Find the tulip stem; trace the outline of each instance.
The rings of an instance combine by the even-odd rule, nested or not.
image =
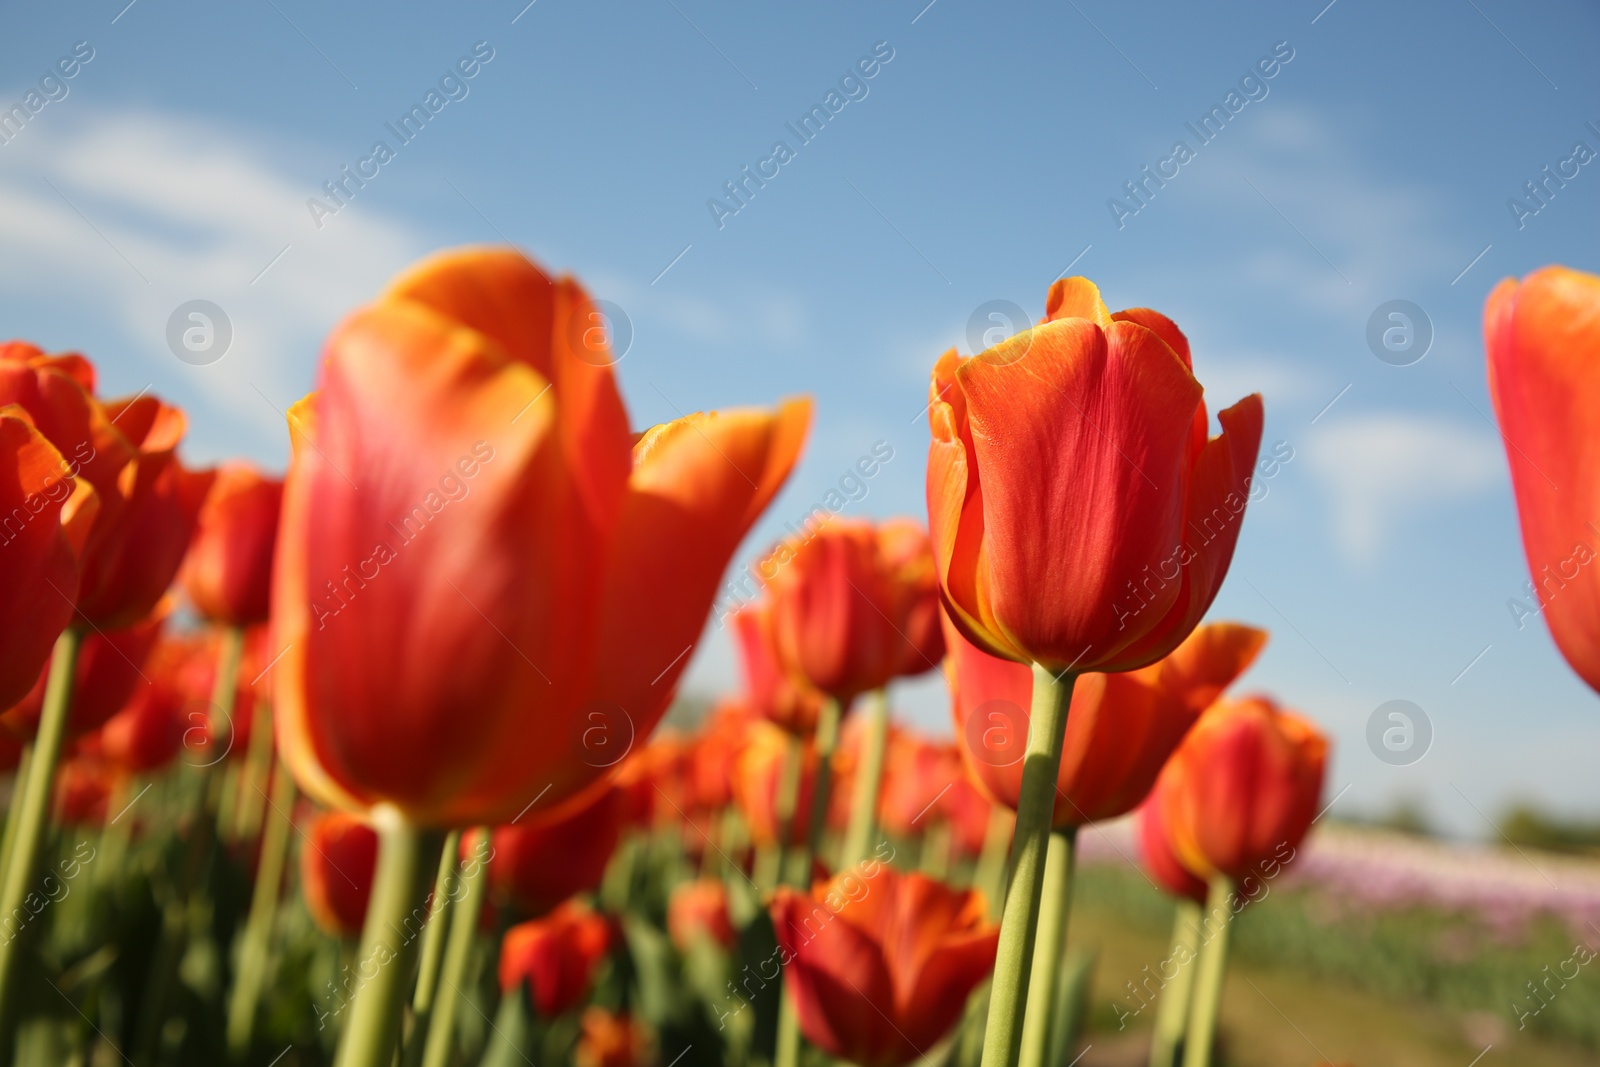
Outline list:
[[[251,842],[261,830],[265,813],[268,784],[272,769],[273,737],[271,710],[268,702],[256,697],[244,767],[237,784],[232,823],[224,826],[225,840]]]
[[[1003,909],[989,1014],[986,1024],[982,1067],[1016,1067],[1018,1061],[1054,806],[1054,800],[1070,698],[1077,675],[1063,671],[1059,676],[1044,666],[1034,664],[1030,725],[1022,777],[1013,848],[1012,881]]]
[[[19,913],[29,892],[46,833],[55,772],[64,739],[74,687],[76,664],[81,635],[71,626],[57,638],[50,663],[39,723],[18,805],[15,828],[0,890],[0,916],[8,918]],[[11,1036],[16,1020],[21,931],[6,929],[0,943],[0,1046],[0,1061],[11,1062]]]
[[[22,746],[18,765],[14,772],[11,793],[4,828],[3,838],[0,838],[0,885],[3,885],[5,869],[11,855],[21,808],[21,799],[25,793],[27,774],[32,758],[33,746],[31,742]]]
[[[428,1028],[422,1067],[447,1067],[454,1050],[457,1008],[464,996],[460,986],[478,927],[486,883],[484,869],[489,857],[489,830],[480,828],[472,837],[473,856],[457,876],[459,898],[451,909],[448,940],[439,977],[439,990],[433,1009],[436,1013]]]
[[[1181,899],[1177,904],[1169,959],[1176,962],[1178,969],[1172,980],[1162,990],[1154,1027],[1149,1067],[1178,1067],[1193,992],[1196,967],[1195,956],[1203,914],[1201,904],[1189,899]]]
[[[878,800],[884,767],[888,730],[888,707],[886,691],[879,689],[870,695],[867,702],[865,732],[860,761],[856,770],[851,800],[852,807],[840,864],[842,870],[865,860],[872,849],[872,839],[876,831]]]
[[[265,986],[270,963],[273,926],[288,850],[291,826],[289,814],[294,808],[296,787],[289,769],[280,760],[272,776],[270,804],[272,811],[264,825],[254,887],[240,951],[239,966],[229,1003],[226,1034],[230,1058],[237,1062],[244,1061],[251,1044],[261,990]]]
[[[1071,901],[1077,827],[1071,826],[1050,832],[1043,882],[1041,908],[1037,926],[1026,1013],[1024,1018],[1020,1058],[1021,1067],[1045,1067],[1052,1044],[1051,1028],[1055,1024],[1057,989],[1065,963],[1064,958]]]
[[[793,834],[795,813],[798,803],[804,756],[804,743],[799,737],[787,734],[784,753],[774,799],[774,811],[777,832],[775,843],[759,848],[755,866],[756,882],[764,891],[772,889],[785,880],[785,859]]]
[[[803,844],[796,848],[791,860],[790,883],[805,889],[811,885],[813,864],[826,824],[831,792],[833,758],[838,742],[843,707],[837,699],[828,696],[824,701],[818,720],[814,741],[816,764],[811,807],[803,836]]]
[[[356,989],[339,1047],[336,1067],[390,1067],[399,1038],[406,988],[415,954],[415,939],[406,922],[416,914],[424,890],[422,883],[426,861],[436,854],[437,837],[406,823],[397,811],[386,806],[374,810],[374,824],[379,834],[379,854],[354,973],[362,982]]]
[[[420,1064],[427,1040],[433,1007],[436,1001],[440,970],[444,952],[450,903],[458,895],[461,830],[455,829],[446,834],[432,891],[429,917],[422,935],[417,979],[412,1001],[412,1027],[406,1039],[402,1060],[406,1067],[415,1067]]]
[[[1209,1067],[1218,1028],[1232,914],[1233,883],[1224,875],[1218,874],[1210,881],[1203,926],[1209,929],[1214,923],[1214,932],[1209,938],[1201,937],[1191,1012],[1184,1044],[1183,1067]]]

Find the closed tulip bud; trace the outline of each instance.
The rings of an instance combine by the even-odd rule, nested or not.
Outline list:
[[[1560,651],[1588,686],[1600,691],[1600,568],[1593,564],[1600,551],[1600,456],[1591,445],[1600,426],[1600,276],[1550,265],[1521,280],[1505,279],[1490,293],[1484,313],[1484,333],[1488,356],[1488,385],[1506,446],[1533,588],[1529,604],[1511,603],[1520,628],[1526,616],[1541,612]]]
[[[1082,277],[1059,280],[1050,291],[1045,321],[967,360],[950,351],[937,362],[930,386],[931,443],[926,483],[930,525],[940,587],[956,628],[992,655],[1063,671],[1127,671],[1152,663],[1176,648],[1205,614],[1227,571],[1242,521],[1262,428],[1261,398],[1253,395],[1219,413],[1223,434],[1210,439],[1201,385],[1194,377],[1187,339],[1170,319],[1146,308],[1109,313],[1094,285]]]
[[[1163,770],[1158,787],[1164,823],[1175,854],[1189,871],[1208,880],[1220,873],[1237,883],[1290,860],[1314,819],[1322,789],[1328,746],[1327,738],[1309,721],[1283,710],[1266,697],[1222,701],[1203,714]]]
[[[357,817],[341,812],[322,812],[315,815],[306,829],[300,860],[301,883],[307,906],[318,925],[330,935],[353,939],[359,937],[367,909],[377,863],[378,837],[375,830]]]
[[[184,590],[202,616],[214,622],[243,626],[266,621],[269,613],[271,571],[283,486],[282,481],[269,478],[247,464],[231,464],[221,467],[199,516],[198,526],[180,575]]]
[[[834,518],[822,527],[784,542],[762,566],[771,600],[771,633],[778,662],[791,678],[831,696],[847,707],[857,694],[884,687],[892,678],[934,670],[943,654],[943,639],[937,624],[937,588],[926,533],[913,519],[891,520],[876,526],[863,521]]]
[[[696,942],[704,938],[725,949],[732,946],[737,938],[729,913],[728,894],[724,883],[716,879],[701,879],[696,881],[680,883],[672,892],[668,906],[668,932],[680,952],[688,952]]]
[[[987,905],[981,891],[957,891],[919,874],[902,874],[885,865],[868,863],[815,885],[809,894],[781,887],[770,904],[774,928],[784,956],[784,986],[805,1037],[827,1053],[863,1067],[898,1067],[923,1057],[961,1019],[967,996],[993,969],[999,928],[986,920]]]
[[[747,696],[754,713],[796,736],[807,737],[815,731],[824,698],[821,692],[793,678],[784,671],[773,644],[771,607],[766,604],[756,604],[742,609],[732,615],[734,634],[737,641]]]
[[[1207,899],[1208,884],[1189,870],[1176,855],[1162,813],[1162,797],[1158,788],[1138,810],[1138,838],[1144,870],[1154,883],[1170,895],[1202,903]]]
[[[152,687],[153,683],[143,668],[162,634],[166,613],[166,609],[127,628],[106,632],[91,632],[83,641],[76,657],[72,703],[67,724],[68,737],[96,730],[128,703],[136,691]],[[4,728],[21,739],[31,739],[38,729],[49,671],[48,663],[38,676],[32,689],[20,701],[0,715]]]
[[[608,784],[591,799],[580,800],[575,807],[529,825],[513,824],[492,829],[490,859],[485,862],[491,894],[523,916],[541,916],[572,895],[598,887],[617,844],[626,814],[625,797]],[[469,855],[469,842],[463,840],[463,860]]]
[[[784,482],[800,451],[811,413],[808,401],[790,401],[777,410],[693,414],[635,435],[617,389],[602,316],[574,280],[553,280],[513,250],[467,250],[436,255],[405,274],[375,303],[348,317],[327,342],[316,391],[291,410],[294,450],[286,479],[273,593],[274,641],[287,650],[275,670],[275,720],[280,751],[307,793],[348,811],[387,807],[408,827],[494,825],[559,807],[613,770],[633,739],[648,736],[664,711],[710,612],[720,576],[739,542]]]
[[[44,670],[56,638],[71,621],[80,567],[77,553],[88,524],[73,519],[93,493],[86,482],[80,489],[60,451],[36,428],[25,409],[0,406],[0,708],[8,707],[24,697]]]
[[[1235,623],[1209,623],[1199,627],[1165,659],[1133,672],[1080,675],[1072,693],[1055,798],[1054,826],[1062,828],[1113,818],[1131,811],[1148,795],[1166,761],[1206,707],[1255,660],[1268,637],[1264,631]],[[1015,809],[1019,800],[1033,674],[1026,666],[991,656],[968,641],[946,620],[950,652],[947,664],[956,734],[970,773],[996,801]]]
[[[589,1007],[583,1013],[580,1024],[580,1033],[573,1060],[576,1067],[649,1067],[656,1062],[650,1031],[644,1025],[625,1014],[615,1014],[599,1007]]]
[[[561,905],[544,918],[528,921],[511,928],[505,935],[500,954],[499,978],[502,991],[510,996],[526,983],[533,1008],[541,1018],[551,1019],[577,1006],[588,996],[600,965],[609,950],[612,937],[610,923],[586,905],[576,900]]]

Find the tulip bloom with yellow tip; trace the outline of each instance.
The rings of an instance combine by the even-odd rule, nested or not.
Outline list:
[[[1506,278],[1490,293],[1484,315],[1489,387],[1506,446],[1526,554],[1540,611],[1566,660],[1590,687],[1600,691],[1600,570],[1594,562],[1600,554],[1600,450],[1594,446],[1600,431],[1600,276],[1552,265],[1534,272],[1520,282]]]
[[[289,418],[294,450],[285,485],[273,595],[274,641],[287,650],[275,670],[279,748],[305,789],[321,801],[356,812],[383,805],[409,827],[471,826],[537,818],[593,785],[657,724],[703,628],[722,572],[739,542],[787,478],[807,434],[810,403],[690,415],[636,434],[630,429],[598,311],[575,280],[553,279],[513,249],[473,249],[437,254],[401,276],[379,300],[347,317],[328,340],[315,392],[296,405]]]
[[[1178,646],[1204,615],[1225,576],[1240,529],[1262,430],[1262,401],[1254,394],[1219,412],[1222,434],[1209,438],[1207,414],[1185,336],[1169,318],[1145,307],[1110,313],[1087,278],[1069,278],[1051,287],[1045,321],[969,359],[946,353],[933,369],[929,405],[932,433],[927,480],[928,512],[940,587],[953,623],[968,639],[994,655],[1062,671],[1126,671],[1154,662]]]

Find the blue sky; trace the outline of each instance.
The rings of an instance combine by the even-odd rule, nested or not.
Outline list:
[[[625,311],[634,337],[619,374],[636,424],[804,391],[817,397],[817,424],[804,464],[745,549],[752,556],[880,440],[895,452],[852,513],[922,514],[927,370],[945,347],[969,348],[969,319],[992,300],[1040,315],[1049,283],[1069,267],[1098,281],[1112,306],[1157,306],[1183,325],[1213,409],[1257,389],[1267,398],[1267,440],[1293,452],[1248,514],[1231,576],[1212,613],[1269,627],[1274,638],[1244,686],[1266,689],[1323,723],[1337,738],[1327,796],[1351,813],[1418,796],[1450,830],[1477,836],[1508,799],[1528,796],[1569,813],[1600,813],[1600,701],[1566,669],[1537,619],[1520,629],[1507,605],[1527,579],[1500,441],[1489,419],[1478,321],[1493,281],[1552,262],[1600,270],[1600,162],[1586,165],[1521,224],[1507,202],[1583,142],[1600,151],[1600,10],[1576,0],[1528,7],[1498,0],[1416,2],[975,4],[970,0],[734,5],[688,0],[411,5],[115,0],[13,10],[0,37],[0,105],[20,104],[62,58],[93,53],[0,150],[0,304],[5,333],[92,354],[111,394],[151,387],[191,412],[190,460],[242,455],[280,467],[287,449],[279,411],[309,388],[321,337],[411,260],[439,246],[510,240]],[[172,310],[192,298],[222,306],[234,329],[228,354],[206,367],[176,360],[164,339]],[[1432,721],[1432,748],[1411,766],[1385,765],[1366,746],[1367,718],[1390,699],[1412,700]],[[1380,361],[1366,343],[1369,317],[1392,299],[1420,306],[1434,335],[1424,359],[1403,367]],[[316,218],[306,203],[385,138],[396,153],[337,213]],[[477,47],[481,61],[409,144],[386,130]],[[732,683],[729,646],[713,631],[685,683],[703,691]],[[943,729],[947,712],[938,682],[924,679],[896,698],[907,716]],[[746,166],[778,171],[732,215],[707,207]],[[833,90],[844,103],[808,144],[788,129]],[[1147,166],[1172,175],[1140,205],[1122,191]],[[1189,129],[1217,104],[1229,118],[1208,144]],[[764,164],[783,140],[794,158]],[[1166,164],[1181,139],[1193,157]]]

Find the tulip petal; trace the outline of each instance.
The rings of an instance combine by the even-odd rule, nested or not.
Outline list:
[[[836,1056],[849,1057],[865,1064],[878,1061],[899,1042],[884,1014],[895,1004],[893,984],[881,951],[873,938],[842,913],[836,916],[812,896],[781,888],[772,901],[774,932],[786,958],[793,957],[785,970],[784,992],[791,998],[804,1033],[813,1043]],[[876,895],[869,889],[866,898]]]
[[[1068,318],[1078,318],[1093,322],[1103,328],[1110,326],[1113,319],[1101,297],[1098,287],[1085,276],[1058,279],[1053,283],[1047,295],[1047,308],[1045,322],[1057,321]]]
[[[62,504],[73,484],[61,455],[19,407],[0,408],[0,564],[4,565],[0,582],[0,708],[9,708],[30,690],[49,657],[56,638],[71,620],[79,573],[77,558],[61,526]]]

